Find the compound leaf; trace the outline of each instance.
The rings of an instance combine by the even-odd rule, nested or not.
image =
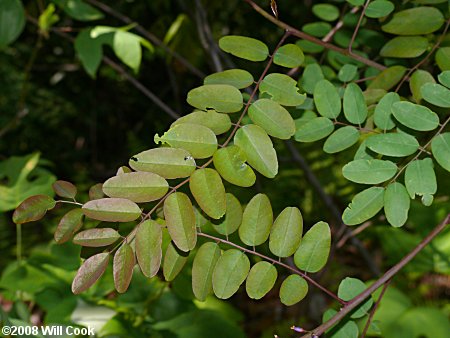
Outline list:
[[[61,219],[55,231],[54,238],[57,243],[60,244],[67,242],[73,235],[76,232],[82,227],[83,223],[83,217],[84,215],[82,209],[76,208],[78,209],[73,209],[66,213]]]
[[[450,108],[450,90],[442,85],[433,83],[426,83],[420,89],[422,97],[427,101],[439,107]]]
[[[438,115],[425,106],[419,105],[410,102],[404,101],[400,101],[402,102],[397,102],[392,105],[392,112],[395,118],[401,123],[407,127],[415,130],[422,131],[428,131],[433,130],[438,127],[439,123],[439,119]]]
[[[241,92],[234,86],[223,84],[210,84],[208,85],[204,85],[193,89],[188,92],[187,101],[191,106],[202,110],[206,110],[210,108],[222,113],[231,113],[240,111],[243,105],[243,98]]]
[[[233,184],[244,187],[250,187],[256,182],[256,176],[251,167],[245,163],[247,159],[245,154],[237,145],[232,145],[217,150],[213,156],[213,160],[214,166],[221,176],[227,181]]]
[[[395,227],[399,227],[403,226],[406,222],[408,218],[408,213],[410,206],[410,198],[406,189],[405,186],[397,182],[395,182],[388,185],[385,192],[384,197],[384,209],[386,217],[388,221],[391,225]]]
[[[201,301],[205,301],[207,296],[211,293],[212,289],[212,278],[213,272],[217,262],[221,255],[221,251],[219,245],[215,243],[211,242],[207,242],[201,246],[198,250],[193,262],[192,269],[192,287],[195,297]]]
[[[265,261],[260,261],[251,268],[246,281],[246,291],[249,297],[256,300],[260,299],[266,295],[273,287],[276,281],[277,277],[277,270],[275,266]]]
[[[397,167],[395,163],[386,160],[370,159],[368,160],[364,159],[361,159],[348,162],[342,169],[343,176],[347,179],[354,182],[362,184],[378,184],[386,181],[393,177],[397,171]]]
[[[377,153],[388,156],[399,157],[407,156],[412,154],[416,152],[419,148],[419,144],[416,138],[410,135],[403,133],[389,133],[385,134],[372,135],[366,139],[366,146],[371,150]]]
[[[231,54],[238,57],[252,61],[263,61],[268,57],[269,53],[268,47],[262,42],[256,39],[251,38],[242,36],[235,36],[232,35],[223,37],[219,41],[219,46],[222,50]]]
[[[74,294],[79,294],[83,292],[89,288],[102,276],[106,269],[108,265],[109,259],[109,253],[99,253],[85,260],[79,269],[72,283],[71,289]]]
[[[416,195],[422,196],[422,203],[427,206],[431,205],[433,199],[433,195],[437,192],[437,187],[436,176],[434,170],[434,166],[431,158],[426,158],[422,160],[415,160],[408,164],[405,171],[405,185],[408,192],[411,198],[414,199]]]
[[[90,229],[80,232],[74,237],[73,242],[78,245],[89,247],[98,247],[107,246],[116,242],[121,236],[115,229],[109,228],[93,228],[95,229]]]
[[[160,224],[152,220],[146,220],[139,225],[135,237],[135,248],[137,260],[140,268],[142,272],[146,277],[150,278],[156,275],[161,265],[162,253],[162,229]]]
[[[71,183],[66,181],[58,180],[52,184],[52,188],[55,193],[59,196],[65,198],[73,199],[76,195],[77,193],[77,188]]]
[[[298,275],[290,275],[285,279],[281,285],[279,295],[282,303],[287,306],[291,306],[299,302],[307,295],[308,291],[308,284],[303,278]]]
[[[205,77],[204,82],[205,85],[218,84],[223,84],[232,86],[238,89],[242,89],[247,87],[253,84],[254,80],[252,75],[248,71],[240,69],[231,69],[212,74]]]
[[[339,152],[344,150],[350,147],[355,144],[358,140],[360,135],[358,129],[352,126],[347,126],[340,128],[333,132],[327,139],[324,144],[323,148],[324,152],[331,154]]]
[[[303,52],[300,47],[294,44],[287,44],[280,47],[276,52],[274,56],[274,63],[281,66],[289,68],[295,68],[300,66],[304,61],[304,56]]]
[[[298,128],[295,134],[295,140],[299,142],[313,142],[321,139],[329,135],[333,132],[334,128],[333,122],[329,119],[325,117],[317,117],[313,118],[302,125]]]
[[[330,119],[334,119],[338,117],[341,111],[341,100],[338,92],[336,87],[332,83],[327,80],[321,80],[315,85],[313,94],[314,96],[314,103],[317,109],[318,113],[322,116]]]
[[[24,200],[15,210],[12,217],[14,223],[19,224],[36,221],[44,217],[47,211],[52,209],[56,206],[56,201],[52,198],[46,195],[34,195]]]
[[[273,100],[284,106],[296,106],[300,105],[305,101],[306,97],[305,95],[298,93],[298,89],[296,85],[296,81],[290,77],[284,74],[276,73],[272,73],[265,76],[259,87],[260,92],[269,94]]]
[[[84,204],[82,208],[83,212],[87,217],[98,220],[108,222],[128,222],[136,220],[141,214],[141,210],[137,204],[130,200],[122,198],[101,198],[103,199],[91,200]]]
[[[338,290],[338,297],[345,301],[349,301],[365,290],[367,288],[365,284],[360,280],[355,278],[348,277],[341,281]],[[350,317],[353,318],[360,318],[366,315],[373,304],[373,300],[370,296],[367,301],[358,306],[352,313]]]
[[[269,245],[270,251],[275,255],[279,257],[287,257],[293,255],[297,249],[301,241],[303,230],[303,220],[302,215],[299,209],[295,207],[287,207],[279,214],[274,223],[270,234]]]
[[[135,255],[130,245],[124,242],[116,252],[114,256],[113,265],[113,273],[114,283],[116,290],[120,293],[124,293],[128,288],[132,278],[133,273],[133,269],[136,263],[135,259]]]
[[[384,202],[384,188],[380,187],[371,187],[355,195],[352,201],[349,205],[344,211],[343,216],[343,220],[345,224],[349,225],[353,225],[360,224],[374,216],[383,208]]]
[[[437,8],[421,6],[396,12],[388,23],[382,26],[382,30],[385,32],[398,35],[422,35],[431,33],[439,29],[444,22],[444,16]]]
[[[217,135],[223,134],[228,131],[231,127],[231,121],[229,116],[225,114],[219,113],[212,109],[208,109],[207,111],[196,110],[192,113],[188,114],[177,119],[171,126],[171,128],[179,124],[187,123],[201,125],[206,127],[210,129]]]
[[[413,58],[417,57],[421,55],[427,50],[428,46],[428,39],[424,37],[420,36],[400,36],[394,38],[390,40],[384,45],[380,51],[380,55],[384,57],[401,58]]]
[[[358,85],[354,83],[349,83],[346,88],[344,92],[343,103],[343,108],[344,114],[346,118],[350,123],[357,124],[362,124],[366,119],[368,114],[368,110],[366,105],[364,96],[362,91]]]
[[[268,239],[273,220],[273,213],[270,201],[266,195],[261,193],[256,195],[250,200],[245,209],[243,215],[242,223],[239,229],[239,235],[243,243],[250,246],[256,246],[262,244]]]

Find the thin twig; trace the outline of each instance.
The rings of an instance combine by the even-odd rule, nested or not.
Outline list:
[[[391,280],[388,280],[383,286],[383,287],[379,296],[370,313],[367,321],[364,328],[362,333],[361,338],[365,338],[367,332],[369,328],[374,316],[377,309],[380,304],[383,297],[386,291],[390,284]]]
[[[367,65],[373,67],[377,69],[382,70],[386,69],[386,67],[376,62],[357,54],[350,54],[348,50],[339,47],[327,42],[323,41],[297,29],[279,20],[269,13],[264,10],[251,0],[244,0],[256,11],[264,17],[279,27],[289,32],[293,35],[298,37],[312,42],[324,47],[324,48],[335,51],[343,55],[347,56]]]
[[[364,15],[369,4],[371,0],[367,0],[363,7],[362,11],[358,20],[357,26],[356,26],[352,35],[352,37],[348,47],[348,50],[349,54],[354,56],[355,55],[352,50],[352,48],[362,22]]]
[[[322,41],[327,42],[331,41],[331,40],[336,33],[342,28],[344,24],[344,20],[343,19],[344,15],[342,15],[342,16],[340,19],[333,28],[334,29],[330,30],[324,38],[322,38]],[[355,14],[359,11],[360,7],[353,7],[350,12],[351,14]]]
[[[390,269],[381,277],[365,290],[348,302],[336,315],[307,334],[302,336],[302,338],[312,338],[316,336],[318,337],[332,327],[346,316],[370,296],[374,292],[380,287],[391,279],[420,252],[450,223],[450,214],[448,214],[443,221],[434,228],[411,252],[400,260],[397,264]]]

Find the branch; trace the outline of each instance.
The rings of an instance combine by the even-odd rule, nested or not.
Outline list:
[[[332,318],[307,334],[302,336],[302,338],[311,338],[318,337],[337,323],[363,302],[374,292],[380,287],[385,284],[391,279],[421,251],[443,230],[450,221],[450,214],[448,214],[443,221],[434,228],[415,248],[398,263],[390,269],[380,278],[368,288],[350,301]]]
[[[348,51],[351,55],[355,55],[352,50],[352,47],[356,38],[358,32],[362,22],[364,15],[369,4],[371,0],[367,0],[364,5],[362,11],[358,20],[357,26],[356,26],[354,31],[350,42],[348,47]]]
[[[386,291],[390,284],[391,280],[388,280],[383,286],[383,287],[379,296],[371,311],[369,315],[369,317],[366,323],[362,333],[361,338],[365,338],[367,332],[369,328],[374,316],[377,309],[380,304],[383,297]]]
[[[263,9],[251,0],[244,0],[256,11],[264,17],[279,27],[289,32],[293,35],[298,37],[312,42],[324,47],[324,48],[335,51],[341,54],[349,57],[353,59],[380,70],[386,69],[385,66],[357,54],[350,53],[348,50],[344,49],[327,42],[321,40],[303,32],[279,20]]]

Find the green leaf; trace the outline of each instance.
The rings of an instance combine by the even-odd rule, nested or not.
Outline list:
[[[152,172],[168,179],[181,178],[188,177],[196,168],[196,162],[189,152],[183,149],[169,148],[157,148],[144,151],[130,158],[129,164],[132,169],[139,171]]]
[[[230,85],[222,84],[208,84],[193,89],[188,92],[187,101],[190,105],[201,110],[214,109],[218,112],[227,113],[239,112],[243,106],[243,98],[241,92],[236,88]]]
[[[154,140],[156,144],[160,143],[166,143],[175,148],[181,148],[187,151],[195,158],[206,158],[212,156],[217,148],[217,139],[214,133],[211,129],[200,125],[186,123],[177,125],[171,128],[160,137],[158,134],[155,135]]]
[[[428,46],[428,39],[424,37],[420,36],[399,36],[401,37],[396,37],[388,41],[383,47],[380,52],[380,55],[384,57],[401,58],[413,58],[417,57],[421,55],[427,50]]]
[[[341,281],[338,290],[338,297],[345,301],[349,301],[361,293],[367,288],[365,284],[360,280],[355,278],[348,277]],[[366,315],[373,304],[373,300],[370,296],[367,301],[358,306],[352,313],[350,317],[353,318],[360,318]]]
[[[47,211],[52,209],[56,206],[56,201],[52,198],[46,195],[36,195],[27,198],[17,207],[13,214],[12,219],[14,223],[19,224],[36,221],[42,219],[45,215]]]
[[[172,123],[171,127],[181,124],[185,123],[201,125],[206,127],[210,129],[217,135],[223,134],[229,130],[232,126],[230,118],[227,114],[217,113],[215,110],[209,109],[206,111],[196,110],[192,113],[186,115],[179,118],[173,123]]]
[[[50,3],[46,8],[39,16],[38,21],[38,25],[40,32],[41,33],[47,36],[50,29],[53,25],[59,21],[59,16],[55,13],[56,11],[54,4]]]
[[[375,109],[374,116],[374,122],[376,126],[384,131],[392,129],[396,126],[394,121],[392,118],[392,105],[395,103],[400,101],[400,96],[396,93],[392,92],[388,93],[380,100]]]
[[[71,183],[66,181],[58,180],[52,184],[52,188],[57,195],[61,197],[66,198],[72,199],[76,196],[77,192],[77,188]]]
[[[423,99],[439,107],[450,108],[450,90],[442,85],[433,83],[426,83],[420,88]]]
[[[274,56],[274,63],[281,66],[289,68],[295,68],[300,66],[304,61],[304,56],[303,52],[300,47],[294,44],[287,44],[280,47],[276,52]]]
[[[380,101],[383,97],[383,96],[387,94],[387,91],[383,89],[367,89],[367,90],[363,92],[363,93],[367,107],[375,104]]]
[[[219,299],[227,299],[237,292],[241,284],[245,281],[250,269],[250,263],[248,257],[241,251],[235,249],[231,249],[224,252],[217,262],[213,272],[212,281],[214,293]]]
[[[388,156],[399,157],[408,156],[416,152],[419,148],[419,144],[416,138],[410,135],[403,133],[389,133],[385,134],[379,134],[370,136],[366,140],[366,144],[369,149],[377,153]]]
[[[304,25],[303,24],[302,30],[306,33],[313,36],[318,38],[322,38],[326,36],[331,30],[332,28],[331,24],[330,24],[326,22],[311,22],[313,23],[308,23]]]
[[[182,269],[188,260],[189,252],[185,252],[181,251],[171,242],[168,246],[164,256],[163,267],[163,274],[166,281],[173,281]]]
[[[340,14],[339,9],[335,6],[331,4],[328,4],[322,3],[320,4],[316,4],[312,7],[312,11],[314,15],[315,15],[319,18],[325,21],[334,21],[338,19]]]
[[[294,256],[294,260],[295,264],[298,268],[307,272],[317,272],[324,267],[328,259],[330,253],[331,239],[331,234],[329,225],[325,222],[318,222],[311,227],[304,236]]]
[[[357,124],[362,124],[365,120],[367,118],[368,112],[363,93],[359,86],[354,83],[349,83],[346,88],[344,92],[343,103],[343,108],[344,114],[346,118],[350,123]]]
[[[102,188],[103,184],[102,183],[98,183],[90,187],[89,192],[89,200],[100,199],[104,197],[104,194]]]
[[[342,169],[343,176],[350,181],[362,184],[378,184],[386,181],[393,177],[397,171],[397,167],[396,164],[390,161],[374,159],[367,160],[363,159],[352,161],[346,164]]]
[[[85,260],[81,267],[79,269],[72,283],[71,289],[74,294],[79,294],[83,292],[89,288],[102,276],[106,269],[108,265],[109,259],[109,253],[99,253]]]
[[[133,269],[136,263],[135,259],[135,255],[130,245],[124,242],[116,252],[114,256],[113,265],[113,271],[114,283],[116,290],[120,293],[126,292],[128,288],[132,278],[133,273]]]
[[[116,242],[121,236],[115,229],[109,228],[93,228],[80,232],[74,237],[73,242],[78,245],[89,247],[98,247],[107,246]]]
[[[422,35],[431,33],[439,29],[444,22],[444,16],[437,8],[431,7],[416,7],[396,12],[393,16],[391,20],[386,24],[382,26],[382,30],[385,32],[398,35]]]
[[[253,84],[254,80],[253,76],[249,72],[245,70],[239,69],[231,69],[209,75],[204,79],[204,85],[213,85],[217,84],[228,85],[235,87],[238,89],[242,89],[247,87]]]
[[[84,204],[82,208],[84,215],[90,218],[102,221],[109,222],[128,222],[136,220],[141,214],[141,210],[137,204],[130,200],[122,198],[101,198],[103,199],[91,200]]]
[[[276,176],[278,172],[278,162],[276,153],[270,138],[262,128],[256,125],[250,124],[239,128],[234,137],[234,144],[240,147],[245,154],[248,162],[252,167],[263,175],[269,178],[272,178]]]
[[[387,91],[396,85],[401,81],[407,70],[404,66],[397,65],[395,66],[389,67],[384,70],[375,77],[376,78],[369,83],[368,89],[383,89]]]
[[[303,230],[303,220],[302,215],[299,209],[295,207],[286,207],[277,217],[272,227],[270,234],[269,247],[271,252],[278,257],[287,257],[294,254],[301,242]]]
[[[113,47],[114,51],[117,56],[121,61],[132,69],[137,73],[140,65],[142,56],[141,43],[141,38],[134,34],[121,30],[117,30],[114,35],[113,43]]]
[[[437,51],[435,55],[435,59],[438,66],[441,70],[441,71],[445,71],[450,70],[450,47],[442,47],[437,50]]]
[[[392,113],[397,120],[404,125],[409,128],[420,131],[428,131],[433,130],[439,126],[439,119],[438,115],[425,106],[420,105],[405,101],[400,101],[402,102],[397,102],[392,105]]]
[[[238,199],[233,195],[227,192],[226,197],[226,212],[224,218],[218,223],[212,223],[212,225],[217,232],[223,235],[227,236],[231,234],[237,230],[240,225],[242,221],[243,212],[242,207]]]
[[[273,221],[273,213],[270,201],[266,195],[261,193],[254,196],[249,202],[245,208],[243,215],[242,223],[239,229],[239,236],[243,243],[250,246],[256,246],[262,244],[268,239]]]
[[[231,35],[223,37],[219,40],[219,47],[224,51],[241,58],[252,61],[265,61],[269,53],[268,47],[262,42],[256,39],[251,38],[242,36],[235,36]]]
[[[334,119],[338,117],[341,111],[341,100],[338,92],[336,87],[332,83],[327,80],[321,80],[317,82],[314,88],[314,103],[319,114],[325,117],[330,119]]]
[[[219,174],[214,169],[206,168],[200,169],[193,172],[190,178],[189,185],[191,192],[201,209],[209,216],[215,219],[219,219],[225,214],[226,208],[226,202],[225,189]]]
[[[325,332],[328,338],[358,338],[359,334],[359,330],[357,325],[354,321],[344,318],[339,322],[326,331]],[[324,323],[330,319],[338,313],[333,309],[329,309],[323,314],[322,321]]]
[[[290,275],[282,282],[279,293],[280,299],[283,304],[287,306],[291,306],[299,302],[307,295],[308,291],[308,284],[303,278],[298,275]]]
[[[0,49],[4,48],[9,44],[16,40],[22,32],[25,26],[25,11],[21,1],[19,0],[2,0],[0,4]]]
[[[437,192],[437,187],[436,176],[434,170],[434,166],[431,158],[426,158],[422,160],[415,160],[408,164],[406,168],[405,175],[405,185],[408,192],[411,198],[414,199],[416,195],[422,196],[422,203],[427,206],[431,205],[433,199],[433,195]]]
[[[450,71],[445,71],[438,75],[438,79],[440,83],[448,88],[450,88]],[[429,81],[431,82],[435,81],[433,80],[434,81]]]
[[[414,72],[410,78],[409,84],[412,95],[415,101],[418,103],[421,101],[422,97],[421,91],[421,87],[426,83],[435,83],[435,81],[432,75],[428,72],[424,70],[419,69]]]
[[[185,193],[177,192],[172,194],[164,201],[164,215],[166,222],[166,226],[173,241],[178,248],[183,251],[190,251],[195,247],[197,240],[195,217],[194,210],[189,198]]]
[[[146,220],[139,225],[135,237],[135,248],[137,261],[142,272],[146,277],[150,278],[156,275],[161,265],[162,253],[162,229],[160,224],[152,220]]]
[[[211,293],[212,289],[212,278],[213,272],[217,262],[221,255],[221,250],[218,244],[211,242],[207,242],[201,246],[198,250],[193,262],[192,269],[192,287],[195,297],[201,301],[205,301],[207,296]]]
[[[395,8],[394,4],[390,1],[384,0],[375,0],[368,5],[364,14],[366,16],[370,18],[381,18],[386,16],[390,14]]]
[[[82,219],[84,215],[81,209],[77,208],[78,209],[73,209],[66,213],[61,219],[55,231],[54,236],[55,241],[60,244],[67,242],[73,235],[76,232],[82,227],[83,223]]]
[[[330,154],[339,152],[344,150],[350,147],[355,144],[358,140],[360,135],[359,130],[352,126],[344,126],[346,127],[339,128],[328,137],[324,144],[323,149],[325,152]]]
[[[281,139],[289,139],[295,132],[295,124],[293,119],[287,110],[276,102],[269,99],[260,99],[250,105],[248,112],[249,116],[255,124],[261,127],[271,136]]]
[[[265,76],[259,87],[260,92],[269,94],[273,100],[284,106],[294,106],[301,105],[305,101],[306,97],[305,95],[298,93],[298,89],[296,85],[296,81],[290,77],[284,74],[276,73],[272,73]]]
[[[356,66],[352,64],[346,64],[342,66],[338,73],[338,77],[340,81],[345,82],[349,82],[353,80],[357,75],[358,70],[357,66]]]
[[[163,197],[168,192],[168,184],[166,180],[160,176],[156,174],[148,172],[131,172],[129,173],[125,173],[112,177],[103,183],[103,192],[110,197],[116,197],[128,199],[138,203],[154,201]]]
[[[213,156],[213,160],[214,166],[221,176],[227,181],[238,186],[245,187],[250,187],[256,182],[256,176],[250,166],[245,163],[247,159],[245,154],[237,145],[231,145],[217,150]]]
[[[371,187],[355,195],[352,201],[349,205],[344,211],[342,219],[346,225],[353,225],[360,224],[376,215],[383,207],[384,203],[384,188],[380,187]]]
[[[300,126],[297,130],[295,134],[295,140],[299,142],[313,142],[321,139],[329,135],[333,132],[334,128],[333,122],[329,119],[325,117],[318,117],[314,118]]]
[[[104,18],[103,13],[98,10],[94,7],[80,0],[51,0],[54,2],[62,9],[71,17],[76,20],[83,21],[89,21],[96,20]]]
[[[446,133],[440,134],[434,137],[431,144],[432,153],[435,159],[441,167],[450,172],[450,133],[448,132]]]
[[[406,189],[401,183],[395,182],[388,185],[385,192],[384,197],[384,209],[386,217],[388,221],[391,225],[395,227],[399,227],[403,226],[406,222],[408,218],[408,213],[410,206],[410,198]]]
[[[275,284],[277,277],[277,270],[274,265],[264,261],[260,261],[251,268],[246,281],[246,291],[249,297],[257,300],[262,298],[272,289]]]
[[[314,89],[318,82],[324,79],[324,75],[321,67],[316,63],[311,63],[306,66],[302,76],[299,81],[299,83],[304,90],[309,94],[313,94]]]

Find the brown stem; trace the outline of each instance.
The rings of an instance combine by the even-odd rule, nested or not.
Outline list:
[[[364,301],[381,286],[389,281],[436,237],[446,226],[450,221],[450,214],[448,214],[443,221],[434,228],[414,249],[399,262],[385,273],[385,274],[369,287],[350,301],[333,317],[307,334],[302,336],[302,338],[312,338],[315,336],[319,337],[320,336],[346,316]]]
[[[348,51],[351,55],[355,55],[352,50],[352,48],[360,27],[365,13],[368,5],[369,5],[370,1],[371,0],[367,0],[364,5],[362,11],[358,20],[357,26],[356,26],[354,31],[350,42],[348,47]]]
[[[384,284],[379,297],[378,298],[371,311],[368,319],[366,323],[362,333],[361,338],[365,338],[367,332],[369,328],[374,316],[377,309],[386,291],[390,284],[391,280],[389,280]]]
[[[289,32],[293,35],[298,37],[312,42],[322,46],[327,49],[335,51],[343,55],[347,56],[367,65],[373,67],[377,69],[382,70],[386,69],[386,67],[376,62],[366,58],[357,54],[352,54],[346,49],[341,48],[332,44],[321,40],[303,32],[279,20],[275,17],[260,7],[255,3],[251,0],[244,0],[256,11],[264,17],[279,27]]]
[[[256,249],[251,250],[234,243],[227,240],[204,233],[198,233],[198,236],[202,236],[234,247],[240,250],[260,257],[267,261],[272,263],[283,267],[301,276],[310,283],[315,286],[328,295],[337,301],[342,304],[346,304],[346,302],[341,299],[336,295],[329,290],[324,287],[313,279],[303,272],[291,266],[280,261],[269,257],[254,250]]]

